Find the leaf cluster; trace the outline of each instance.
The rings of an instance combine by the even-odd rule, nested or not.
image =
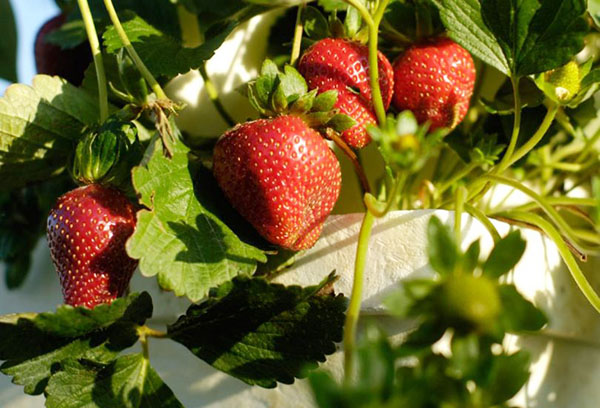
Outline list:
[[[513,285],[498,282],[517,264],[525,249],[525,242],[518,232],[512,232],[497,243],[487,259],[481,262],[479,241],[474,242],[464,253],[460,251],[449,230],[435,217],[430,220],[428,230],[430,267],[436,272],[433,277],[404,282],[400,290],[390,296],[386,303],[390,313],[398,318],[416,321],[416,327],[398,344],[391,343],[386,334],[375,327],[369,328],[358,353],[359,366],[355,382],[338,385],[327,373],[319,372],[311,375],[310,380],[318,405],[322,407],[508,407],[507,401],[517,393],[529,377],[529,356],[526,351],[508,352],[502,346],[506,333],[520,333],[540,330],[546,323],[545,315],[522,296]],[[434,350],[443,342],[450,351],[442,354]]]

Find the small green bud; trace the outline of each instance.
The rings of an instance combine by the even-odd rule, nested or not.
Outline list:
[[[580,92],[582,76],[580,68],[576,61],[572,61],[567,64],[559,68],[543,73],[536,79],[536,83],[541,90],[551,99],[556,102],[563,104],[567,104]]]
[[[90,184],[94,183],[119,185],[129,179],[131,164],[131,155],[136,153],[137,137],[137,128],[130,122],[125,122],[111,118],[96,131],[88,132],[79,142],[76,148],[72,172],[75,179],[84,184]]]
[[[477,277],[470,275],[459,275],[450,277],[441,285],[441,294],[439,300],[440,309],[444,314],[449,323],[459,329],[476,330],[485,330],[491,326],[501,310],[501,300],[495,283],[486,277]]]

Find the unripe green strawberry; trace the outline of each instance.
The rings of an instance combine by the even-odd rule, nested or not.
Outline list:
[[[312,247],[320,235],[324,221],[332,210],[339,195],[341,184],[340,166],[335,156],[319,133],[310,128],[298,116],[281,116],[271,119],[262,119],[239,125],[224,134],[215,147],[214,158],[214,173],[218,183],[233,206],[265,239],[276,245],[293,250],[302,250]]]
[[[366,130],[367,125],[377,123],[372,100],[369,72],[368,47],[359,43],[342,39],[327,38],[318,42],[309,48],[303,55],[298,65],[298,70],[305,78],[310,89],[318,89],[319,93],[335,89],[338,93],[338,98],[335,106],[340,112],[353,118],[358,124],[342,133],[342,137],[347,144],[354,148],[362,148],[372,141]],[[385,108],[389,107],[392,97],[394,79],[391,65],[383,54],[379,53],[378,57],[379,73],[379,81]]]
[[[118,190],[93,184],[70,191],[60,197],[49,215],[47,225],[47,237],[53,262],[60,278],[65,303],[74,306],[84,306],[92,308],[99,304],[107,303],[124,294],[138,262],[130,258],[125,251],[125,243],[134,231],[136,220],[136,212],[132,203]]]
[[[476,71],[472,57],[465,49],[448,38],[440,37],[410,46],[394,63],[394,93],[393,102],[396,109],[400,111],[411,110],[420,123],[430,121],[432,130],[443,128],[454,129],[464,118],[468,110],[475,83]]]
[[[51,19],[44,24],[39,31],[36,37],[35,44],[35,57],[37,72],[43,74],[62,77],[73,84],[78,86],[82,83],[85,71],[91,62],[92,58],[91,50],[87,41],[72,49],[61,49],[59,46],[45,42],[46,35],[62,26],[66,20],[65,16],[62,14]]]

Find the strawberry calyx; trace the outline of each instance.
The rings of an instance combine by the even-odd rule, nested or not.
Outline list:
[[[72,169],[72,175],[79,183],[87,185],[91,184],[112,185],[117,187],[122,186],[129,182],[131,169],[141,158],[141,149],[139,145],[137,127],[131,122],[121,120],[115,117],[111,117],[97,129],[89,131],[78,143],[75,152]]]
[[[342,20],[336,10],[326,16],[317,7],[308,6],[303,14],[303,24],[307,42],[311,44],[326,38],[337,38],[346,39],[364,44],[368,43],[368,29],[357,9],[352,6],[348,5],[344,11],[344,19]]]
[[[323,131],[329,127],[339,133],[356,126],[357,122],[349,116],[341,113],[335,107],[338,95],[338,91],[332,90],[319,94],[317,89],[309,91],[304,77],[292,66],[286,64],[282,73],[272,60],[265,60],[262,67],[260,76],[248,85],[248,97],[253,107],[265,118],[289,115],[297,116],[303,119],[310,127]]]

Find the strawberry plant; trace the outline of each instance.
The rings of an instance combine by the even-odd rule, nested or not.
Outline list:
[[[308,377],[318,407],[508,407],[530,376],[530,354],[505,346],[508,336],[546,331],[553,318],[538,298],[533,299],[509,281],[528,244],[519,231],[534,230],[551,241],[590,307],[600,312],[600,298],[582,270],[582,263],[600,253],[600,134],[596,105],[600,97],[599,8],[595,0],[222,0],[102,0],[56,0],[62,12],[40,28],[34,45],[38,72],[30,85],[14,83],[0,99],[0,253],[7,288],[24,293],[36,243],[46,235],[47,261],[54,264],[65,302],[53,310],[0,315],[0,371],[30,395],[44,395],[47,407],[178,407],[183,405],[152,364],[151,339],[181,346],[179,350],[250,386],[270,388]],[[395,268],[398,247],[379,254],[369,250],[372,235],[393,213],[423,210],[451,210],[454,230],[432,217],[426,240],[409,236],[428,253],[427,276],[394,283],[382,313],[393,322],[412,322],[402,339],[392,338],[361,312],[365,286],[378,279],[365,275],[366,264]],[[0,76],[16,83],[16,29],[9,1],[0,0]],[[335,256],[350,244],[356,247],[353,266],[312,271],[310,284],[301,285],[294,268],[319,256]],[[356,219],[346,209],[360,209],[361,227],[356,239],[334,242],[322,232],[340,220]],[[477,240],[462,251],[466,216],[483,226],[495,244],[487,254]],[[157,323],[163,292],[186,303],[186,313]],[[326,373],[338,348],[343,349],[342,379]],[[159,289],[155,298],[129,281],[138,274]],[[245,35],[266,21],[263,47]],[[215,52],[232,66],[208,69]],[[502,187],[520,195],[518,200],[498,199]],[[266,54],[266,60],[245,65],[253,52]],[[339,282],[350,275],[353,286],[340,293]],[[200,101],[205,92],[206,103],[187,106],[179,97]],[[501,235],[497,223],[508,224],[514,231]],[[396,223],[393,228],[402,236],[414,233]],[[322,239],[334,255],[314,248]],[[238,88],[235,75],[253,77]],[[236,105],[222,95],[237,92]],[[180,80],[192,74],[196,84]],[[359,318],[367,323],[359,333]]]

